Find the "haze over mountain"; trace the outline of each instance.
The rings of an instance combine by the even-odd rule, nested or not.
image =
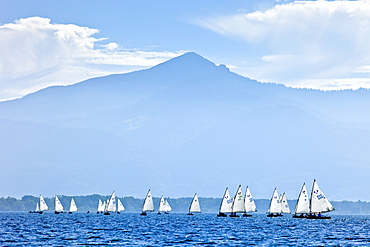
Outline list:
[[[145,70],[90,79],[70,86],[50,87],[18,99],[0,103],[0,155],[2,196],[21,196],[26,194],[51,196],[55,194],[75,195],[96,193],[107,194],[114,190],[121,196],[131,195],[144,198],[147,189],[151,188],[154,196],[186,197],[191,196],[196,192],[203,197],[221,197],[227,185],[234,194],[238,184],[250,187],[255,198],[269,198],[277,185],[279,192],[286,191],[289,199],[296,198],[304,181],[310,186],[315,177],[327,196],[334,200],[370,200],[367,190],[370,186],[369,174],[370,168],[370,92],[365,89],[327,92],[305,89],[295,89],[276,84],[263,84],[230,72],[224,64],[218,66],[195,53],[188,53]]]

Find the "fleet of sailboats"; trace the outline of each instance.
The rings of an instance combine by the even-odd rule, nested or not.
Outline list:
[[[311,197],[309,198],[305,182],[303,184],[298,197],[293,216],[293,218],[320,219],[330,219],[330,216],[323,216],[322,213],[333,211],[334,208],[318,185],[315,179],[312,186]],[[234,197],[235,198],[231,198],[228,187],[226,188],[220,205],[219,212],[217,216],[222,217],[230,216],[231,217],[240,217],[239,213],[246,217],[252,217],[249,213],[258,211],[249,187],[247,186],[243,196],[242,186],[239,185]],[[283,216],[283,214],[291,214],[285,191],[280,197],[276,188],[275,188],[268,207],[267,217],[274,217]],[[115,191],[114,191],[107,201],[99,199],[98,204],[97,213],[103,213],[108,215],[113,212],[121,213],[125,209],[120,199],[116,199]],[[149,189],[143,203],[141,215],[147,215],[148,212],[154,212],[154,207],[153,198],[150,189]],[[193,213],[201,213],[201,210],[198,195],[195,193],[190,205],[188,215],[193,215]],[[160,199],[158,210],[158,214],[167,213],[173,209],[163,195]],[[36,205],[35,211],[30,211],[30,213],[37,213],[41,214],[49,208],[42,196],[40,194],[39,199]],[[64,213],[64,208],[57,195],[55,198],[55,207],[54,214]],[[69,213],[76,212],[78,208],[73,198],[71,198]]]

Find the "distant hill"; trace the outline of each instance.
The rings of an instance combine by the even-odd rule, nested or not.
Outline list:
[[[303,182],[310,184],[315,177],[327,196],[333,200],[370,200],[369,188],[370,156],[370,92],[364,89],[332,92],[288,88],[282,85],[261,83],[235,74],[223,65],[216,65],[195,53],[188,53],[146,70],[91,79],[69,86],[50,87],[16,100],[0,102],[0,163],[3,170],[0,174],[1,196],[37,195],[106,193],[115,190],[125,195],[143,197],[149,187],[158,196],[183,197],[192,196],[195,191],[206,197],[220,197],[227,186],[236,189],[238,184],[249,185],[257,198],[269,198],[276,185],[280,192],[286,191],[289,199],[297,197]]]

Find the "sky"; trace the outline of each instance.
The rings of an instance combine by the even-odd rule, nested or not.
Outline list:
[[[0,100],[14,99],[52,85],[68,85],[93,77],[126,72],[148,68],[189,51],[195,52],[218,64],[224,64],[232,71],[258,81],[280,83],[290,87],[298,87],[331,90],[370,88],[370,0],[350,1],[232,0],[228,1],[214,0],[181,0],[173,1],[155,0],[151,1],[111,0],[48,1],[44,0],[0,0]]]

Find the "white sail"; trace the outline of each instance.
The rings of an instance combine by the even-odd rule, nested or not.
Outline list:
[[[40,211],[39,204],[38,202],[36,205],[36,207],[35,212],[39,212]]]
[[[244,197],[242,191],[242,187],[240,184],[234,197],[234,198],[232,206],[232,212],[234,213],[238,213],[245,212],[244,199]]]
[[[69,212],[74,212],[78,210],[77,206],[73,198],[71,200]]]
[[[105,200],[102,204],[102,210],[100,211],[104,211],[106,207],[107,203]]]
[[[104,205],[101,200],[100,198],[98,202],[97,212],[100,212],[104,211],[105,206]]]
[[[107,212],[115,212],[116,210],[116,201],[115,192],[114,190],[109,200],[108,199],[108,203],[107,203],[104,211]]]
[[[284,213],[289,214],[291,213],[288,203],[285,192],[281,195],[280,199],[282,211],[280,212]]]
[[[280,214],[282,211],[281,205],[278,194],[277,189],[275,188],[271,199],[270,204],[268,211],[268,213],[273,214]]]
[[[125,210],[125,209],[121,201],[120,200],[119,198],[117,201],[117,211],[120,212]]]
[[[257,211],[255,203],[251,193],[249,187],[246,188],[245,199],[244,198],[245,202],[245,211],[248,212],[255,212]]]
[[[39,200],[39,209],[41,212],[49,209],[48,208],[48,207],[43,197],[40,195]]]
[[[55,198],[55,210],[56,212],[60,212],[64,211],[63,205],[61,203],[58,197],[56,195]]]
[[[332,211],[334,210],[334,208],[319,187],[316,181],[317,180],[314,180],[312,189],[310,205],[310,212],[313,213],[322,213]]]
[[[201,212],[199,200],[196,192],[195,194],[192,201],[189,209],[189,213],[199,213]]]
[[[308,192],[305,183],[304,183],[301,189],[296,205],[295,210],[295,214],[306,214],[310,213],[309,203]]]
[[[165,212],[169,212],[173,210],[172,209],[170,205],[166,199],[165,202]]]
[[[149,189],[145,198],[142,209],[142,212],[150,212],[154,211],[154,205],[153,200],[150,189]]]
[[[165,201],[163,194],[160,200],[158,211],[159,212],[165,212],[165,210],[166,206]]]
[[[232,211],[232,204],[233,200],[232,199],[230,196],[228,188],[226,188],[223,198],[223,199],[220,206],[220,213],[231,213]]]

